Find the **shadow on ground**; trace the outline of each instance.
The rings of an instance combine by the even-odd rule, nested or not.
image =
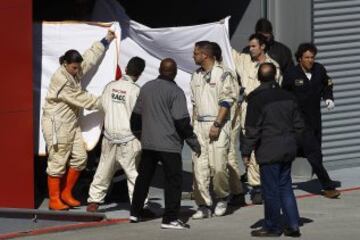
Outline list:
[[[258,228],[263,227],[264,223],[264,219],[261,219],[259,220],[250,226],[251,229],[255,229]],[[300,226],[302,226],[306,224],[314,222],[314,220],[307,218],[300,217]],[[286,225],[286,220],[284,215],[281,215],[281,225],[285,227]]]
[[[115,174],[114,179],[110,187],[107,195],[105,201],[106,204],[117,203],[117,205],[104,209],[103,212],[108,211],[125,209],[129,209],[129,203],[127,185],[123,175],[123,171],[121,170]],[[46,169],[46,157],[37,157],[35,160],[35,189],[36,193],[35,200],[36,204],[34,208],[38,208],[47,196],[47,176],[45,171]],[[73,192],[75,197],[79,199],[83,206],[87,204],[88,191],[94,175],[95,173],[97,162],[89,160],[87,168],[83,171],[79,180]],[[322,194],[322,189],[318,179],[313,179],[308,181],[298,182],[293,183],[293,190],[301,190],[313,194]],[[162,166],[158,165],[152,181],[151,186],[160,189],[164,189],[164,175]],[[192,183],[193,181],[192,172],[183,171],[183,187],[182,191],[185,193],[192,193]],[[336,187],[341,187],[341,182],[335,180]],[[246,184],[243,185],[246,194],[249,190]],[[89,154],[89,159],[94,158],[91,151]],[[230,208],[230,214],[238,209]],[[190,197],[186,197],[182,199],[194,200]],[[159,199],[149,199],[152,200],[161,200]],[[96,155],[99,153],[93,153]]]
[[[318,180],[319,179],[312,179],[312,180],[301,182],[299,182],[293,183],[293,189],[295,190],[299,189],[298,190],[306,191],[305,192],[313,194],[317,194],[321,195],[322,193],[322,189],[321,185]],[[337,181],[334,181],[335,187],[337,188],[341,187],[341,182]]]

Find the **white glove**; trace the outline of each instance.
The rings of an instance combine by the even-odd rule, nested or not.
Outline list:
[[[326,99],[325,102],[328,110],[330,110],[334,109],[335,105],[334,101],[330,99]]]

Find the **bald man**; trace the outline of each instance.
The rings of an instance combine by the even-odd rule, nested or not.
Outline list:
[[[138,170],[139,174],[136,180],[130,215],[130,222],[138,222],[145,199],[148,193],[150,184],[157,165],[159,161],[162,163],[165,179],[165,208],[161,228],[168,229],[187,229],[189,226],[178,219],[178,215],[180,208],[182,185],[182,166],[181,153],[184,139],[195,153],[199,156],[201,147],[190,123],[190,118],[187,108],[185,95],[182,89],[178,87],[174,80],[177,73],[177,65],[173,59],[167,58],[161,61],[159,72],[160,74],[157,79],[147,82],[141,89],[131,117],[131,128],[135,136],[139,138],[141,142],[143,150],[140,164]]]

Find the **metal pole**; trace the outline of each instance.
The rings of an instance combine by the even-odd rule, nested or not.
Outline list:
[[[261,16],[262,18],[266,18],[267,20],[268,16],[268,1],[266,0],[262,0],[261,5]]]

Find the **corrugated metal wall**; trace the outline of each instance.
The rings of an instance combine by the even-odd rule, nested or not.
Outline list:
[[[335,110],[330,112],[323,108],[323,149],[324,159],[327,163],[342,164],[346,164],[346,162],[356,162],[360,163],[360,0],[343,0],[339,1],[327,0],[313,0],[313,39],[318,48],[317,61],[325,65],[329,75],[334,81]]]

